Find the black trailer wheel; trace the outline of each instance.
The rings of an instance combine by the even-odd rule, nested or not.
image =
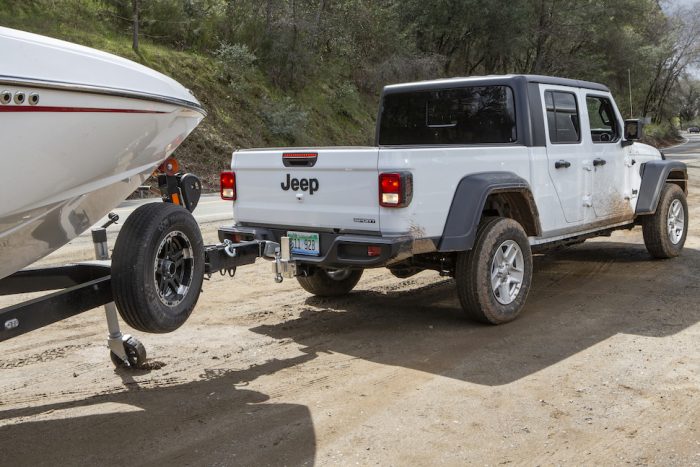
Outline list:
[[[121,316],[128,325],[143,332],[158,333],[171,332],[178,328],[187,320],[195,306],[200,293],[204,274],[204,245],[198,225],[190,212],[179,206],[167,203],[150,203],[138,208],[127,218],[116,240],[112,261],[112,283],[114,299]]]
[[[143,344],[139,340],[134,337],[130,336],[123,343],[129,367],[134,368],[141,368],[144,364],[147,358],[146,350]],[[112,362],[117,368],[126,366],[124,361],[113,352],[110,351],[110,357]]]

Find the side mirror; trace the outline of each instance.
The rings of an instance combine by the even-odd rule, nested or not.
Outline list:
[[[623,147],[631,144],[635,141],[642,139],[643,135],[643,125],[641,121],[637,119],[632,120],[626,120],[624,124],[624,136]]]

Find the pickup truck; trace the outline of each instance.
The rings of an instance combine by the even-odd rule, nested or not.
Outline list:
[[[667,160],[657,149],[638,142],[643,128],[638,120],[624,120],[607,86],[586,81],[529,75],[509,75],[447,79],[387,86],[382,91],[374,147],[289,148],[234,151],[230,170],[222,174],[222,197],[233,201],[234,226],[220,228],[219,238],[233,242],[264,240],[285,245],[291,269],[284,270],[309,292],[321,296],[346,295],[357,284],[365,268],[385,267],[398,278],[405,278],[427,269],[455,278],[457,294],[467,317],[496,325],[513,320],[522,312],[531,285],[533,272],[532,251],[576,243],[640,225],[648,252],[655,258],[677,257],[683,248],[688,229],[687,170],[683,162]]]

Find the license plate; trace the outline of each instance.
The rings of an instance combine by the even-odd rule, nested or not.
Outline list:
[[[320,256],[320,248],[319,233],[313,233],[289,231],[287,235],[290,241],[291,253],[294,254],[314,256]]]

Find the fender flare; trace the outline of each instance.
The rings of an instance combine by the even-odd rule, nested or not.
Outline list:
[[[443,231],[438,244],[438,251],[444,252],[469,250],[473,247],[481,217],[487,198],[493,193],[512,192],[524,193],[529,205],[534,220],[536,235],[541,234],[538,211],[529,184],[526,180],[512,172],[485,172],[468,175],[461,179],[456,189]]]
[[[684,191],[687,191],[687,167],[685,163],[673,160],[655,160],[643,163],[640,169],[642,178],[637,202],[635,212],[636,215],[650,215],[656,212],[661,191],[669,178],[669,174],[673,171],[682,171],[684,175],[683,180],[676,180],[684,183]]]

